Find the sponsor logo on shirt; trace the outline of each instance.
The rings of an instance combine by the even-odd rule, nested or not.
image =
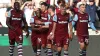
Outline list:
[[[80,22],[88,22],[88,20],[80,20]]]
[[[12,20],[21,20],[21,18],[12,18]]]
[[[47,20],[47,18],[43,17],[42,18],[43,20]]]
[[[58,21],[59,24],[63,24],[68,23],[68,21]]]

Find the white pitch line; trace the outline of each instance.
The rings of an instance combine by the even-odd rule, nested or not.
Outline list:
[[[3,35],[1,34],[0,34],[1,37]]]
[[[95,34],[97,33],[91,29],[87,30],[89,31],[89,35],[100,35],[100,30],[99,33]],[[74,33],[76,36],[76,31]]]
[[[8,34],[4,34],[4,36],[8,36]]]

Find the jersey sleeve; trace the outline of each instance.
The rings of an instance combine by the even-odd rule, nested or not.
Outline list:
[[[7,12],[9,12],[12,8],[13,7],[8,7],[6,11]]]
[[[34,18],[31,18],[30,20],[30,24],[34,24]]]
[[[54,15],[53,20],[55,22],[57,22],[57,15]]]
[[[6,17],[11,17],[11,9],[8,13],[8,16]]]
[[[69,15],[69,22],[72,22],[73,18],[72,20],[72,16]]]
[[[78,21],[78,15],[76,14],[73,19],[73,21],[76,21],[74,22]]]
[[[74,28],[74,26],[78,20],[78,15],[75,15],[72,21],[72,25]]]
[[[50,15],[48,13],[48,22],[50,19]]]
[[[26,18],[26,16],[24,12],[23,14],[23,18],[27,19]]]

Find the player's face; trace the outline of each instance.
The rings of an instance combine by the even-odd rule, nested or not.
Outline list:
[[[86,10],[86,6],[85,5],[81,5],[80,7],[80,11],[83,12],[87,11]]]
[[[52,10],[50,7],[48,10],[49,15],[50,13],[51,15]]]
[[[66,8],[64,7],[60,7],[61,11],[63,14],[66,13]]]
[[[14,5],[14,9],[18,11],[19,9],[20,11],[20,4],[19,3],[15,3]]]
[[[41,10],[44,11],[46,10],[46,6],[42,5],[41,6]]]
[[[39,18],[41,15],[41,13],[40,9],[37,9],[36,14]]]

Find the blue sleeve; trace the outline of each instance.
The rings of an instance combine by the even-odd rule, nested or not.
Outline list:
[[[76,15],[75,15],[72,21],[72,27],[74,27],[74,26],[78,20],[78,16]]]
[[[54,15],[53,20],[55,22],[57,22],[57,15]]]
[[[23,17],[24,18],[26,19],[26,16],[24,12]]]
[[[69,17],[69,22],[73,21],[72,20],[72,17],[70,15]]]
[[[43,23],[47,26],[51,23],[49,22],[48,22]]]
[[[50,20],[50,15],[48,13],[48,20]]]
[[[6,17],[11,17],[11,9],[8,13],[8,16]]]

